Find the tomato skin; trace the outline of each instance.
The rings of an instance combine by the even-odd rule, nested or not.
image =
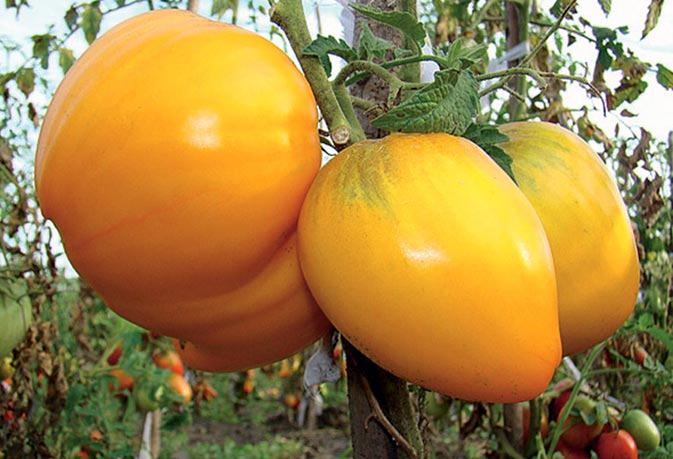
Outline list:
[[[562,441],[559,441],[556,447],[555,451],[561,452],[564,459],[590,459],[591,456],[589,452],[583,449],[577,449],[572,447],[568,445]]]
[[[601,434],[598,439],[595,450],[599,459],[638,459],[638,449],[635,440],[627,431],[621,429],[615,431]]]
[[[468,400],[511,402],[531,399],[544,390],[561,358],[553,267],[544,231],[531,205],[511,181],[481,149],[467,140],[445,134],[394,134],[380,140],[360,142],[342,151],[320,171],[305,200],[298,226],[300,263],[310,289],[332,323],[364,354],[395,375],[434,391]]]
[[[518,184],[535,208],[545,228],[553,254],[558,286],[558,303],[564,355],[575,354],[591,347],[612,335],[633,311],[639,286],[640,270],[633,230],[624,202],[607,168],[589,145],[571,131],[553,124],[541,122],[515,122],[499,126],[500,131],[509,137],[509,141],[498,145],[513,159],[512,169]]]
[[[222,355],[255,348],[225,367],[242,369],[281,359],[313,342],[329,329],[329,325],[312,298],[301,275],[293,246],[295,227],[303,199],[321,164],[316,105],[308,83],[283,51],[255,33],[175,9],[149,12],[124,21],[96,40],[68,72],[49,106],[38,141],[35,171],[36,190],[43,214],[58,227],[67,255],[77,271],[119,315],[158,334],[174,337],[217,350]]]

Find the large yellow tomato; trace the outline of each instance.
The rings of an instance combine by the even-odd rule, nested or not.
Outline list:
[[[606,167],[589,145],[571,131],[556,125],[540,122],[518,122],[504,125],[499,128],[510,140],[499,145],[513,158],[512,169],[518,184],[535,208],[544,226],[551,246],[557,278],[561,335],[564,354],[573,354],[585,350],[610,336],[627,318],[633,310],[639,286],[639,265],[632,227],[625,205],[615,184]]]
[[[161,10],[143,14],[123,22],[95,41],[67,74],[51,102],[40,133],[36,161],[36,189],[42,211],[59,229],[67,255],[75,268],[117,314],[153,331],[215,348],[219,354],[237,353],[231,367],[248,367],[283,358],[317,339],[330,326],[309,294],[298,267],[294,235],[301,204],[321,162],[315,102],[308,83],[287,56],[273,44],[254,33],[178,10]]]
[[[361,351],[379,365],[402,378],[438,392],[463,399],[502,402],[532,399],[546,388],[561,357],[555,278],[550,249],[542,226],[532,206],[501,169],[478,147],[467,140],[445,134],[394,134],[380,140],[360,142],[344,150],[320,171],[308,194],[299,219],[299,261],[310,289],[330,320]]]

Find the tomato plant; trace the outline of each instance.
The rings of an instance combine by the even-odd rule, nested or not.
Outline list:
[[[256,366],[291,355],[326,333],[329,326],[306,287],[298,265],[294,229],[303,198],[321,163],[316,108],[309,85],[288,57],[271,42],[251,32],[174,9],[152,11],[122,22],[93,43],[67,74],[54,95],[41,128],[35,163],[35,186],[42,211],[59,229],[67,255],[77,271],[118,314],[154,332],[192,342],[183,354],[193,366],[228,371]]]
[[[519,401],[532,398],[545,390],[561,357],[555,280],[550,250],[541,223],[525,196],[482,150],[469,141],[445,134],[394,134],[380,140],[356,143],[331,160],[319,173],[308,194],[299,219],[299,257],[306,280],[322,309],[340,332],[371,359],[394,374],[432,390],[468,400]]]

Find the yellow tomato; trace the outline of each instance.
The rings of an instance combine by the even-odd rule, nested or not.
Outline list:
[[[300,263],[310,289],[329,319],[354,345],[379,365],[402,378],[438,392],[463,399],[504,402],[532,399],[546,388],[561,357],[555,278],[551,254],[543,227],[529,202],[516,186],[480,148],[466,140],[444,134],[393,134],[383,139],[358,143],[343,151],[320,171],[309,192],[301,212],[298,230]]]
[[[36,161],[36,189],[42,212],[57,226],[72,265],[118,314],[154,332],[217,347],[235,341],[239,346],[259,349],[236,361],[243,368],[283,358],[318,338],[329,326],[310,296],[299,270],[294,247],[296,221],[305,195],[320,166],[321,157],[317,125],[317,109],[309,85],[290,59],[271,42],[253,33],[178,10],[157,10],[129,19],[96,40],[69,71],[50,104],[40,133]],[[279,321],[292,316],[290,324]]]
[[[639,263],[631,223],[618,189],[605,165],[587,143],[569,130],[553,124],[540,122],[518,122],[504,125],[499,128],[510,140],[499,145],[513,158],[512,169],[519,186],[534,206],[545,228],[553,255],[558,287],[558,302],[563,353],[570,355],[587,349],[612,335],[633,311],[639,287]]]

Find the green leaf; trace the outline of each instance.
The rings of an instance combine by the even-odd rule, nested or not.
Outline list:
[[[55,37],[49,34],[44,34],[42,35],[34,35],[31,37],[33,41],[33,46],[32,50],[34,58],[38,59],[42,68],[47,70],[48,65],[50,50],[52,41]]]
[[[412,40],[420,45],[425,41],[426,35],[425,29],[422,23],[417,21],[415,17],[409,13],[398,11],[383,11],[379,9],[364,5],[351,3],[350,6],[355,10],[367,17],[375,20],[400,30],[404,34]]]
[[[468,71],[460,72],[454,69],[447,69],[435,73],[435,80],[430,84],[414,94],[397,107],[373,120],[372,124],[378,128],[389,131],[416,132],[445,132],[456,135],[461,135],[468,127],[479,111],[478,83],[472,73]]]
[[[64,74],[68,71],[75,61],[75,58],[71,49],[65,48],[59,48],[59,64]]]
[[[369,27],[366,23],[362,23],[362,29],[358,42],[359,40],[358,58],[366,60],[371,60],[375,58],[383,59],[387,50],[394,49],[394,45],[390,42],[374,35]]]
[[[657,66],[657,73],[656,77],[658,82],[666,89],[673,89],[673,72],[662,64],[658,63]]]
[[[82,14],[81,21],[81,26],[87,41],[90,45],[95,40],[100,30],[100,25],[102,18],[102,13],[96,1],[87,7]]]
[[[23,68],[17,72],[16,79],[16,83],[19,89],[23,92],[25,96],[29,96],[32,92],[35,86],[35,71],[31,68]]]
[[[508,141],[509,139],[506,135],[499,131],[495,126],[471,124],[462,136],[473,142],[482,148],[516,184],[516,179],[513,172],[512,167],[513,160],[505,151],[496,145],[496,144]]]
[[[126,3],[126,1],[124,0],[116,0],[116,2],[115,2],[118,7],[123,7]]]
[[[598,52],[597,62],[605,69],[609,69],[612,65],[613,61],[623,56],[624,52],[622,43],[618,41],[618,35],[628,33],[628,27],[621,27],[614,29],[603,27],[593,27],[592,30],[596,40],[595,45]]]
[[[465,47],[463,38],[459,38],[450,44],[446,52],[447,68],[454,68],[460,70],[464,70],[469,68],[485,59],[487,55],[487,44],[481,44],[473,46]]]
[[[76,383],[69,388],[68,391],[65,402],[65,411],[72,412],[78,405],[80,401],[84,395],[86,391],[86,386],[80,383]]]
[[[648,13],[646,17],[645,25],[642,34],[641,38],[645,38],[656,26],[658,22],[663,4],[663,0],[652,0],[649,6]]]
[[[67,11],[64,16],[64,19],[69,29],[70,30],[72,30],[76,27],[79,16],[77,9],[73,6],[71,6]]]
[[[237,10],[238,4],[237,0],[214,0],[211,7],[211,13],[210,11],[211,16],[217,16],[220,20],[226,12],[230,10],[235,12]]]
[[[612,4],[612,0],[598,0],[598,2],[602,10],[606,16],[610,14]]]
[[[317,56],[320,60],[328,76],[331,75],[332,66],[328,56],[332,54],[340,57],[347,61],[352,61],[358,58],[357,53],[349,44],[342,39],[337,40],[335,37],[331,36],[326,37],[320,35],[304,49],[301,54],[308,55]]]
[[[651,326],[644,329],[644,331],[651,335],[654,338],[658,340],[667,347],[669,353],[673,353],[673,337],[670,333],[655,326]]]

